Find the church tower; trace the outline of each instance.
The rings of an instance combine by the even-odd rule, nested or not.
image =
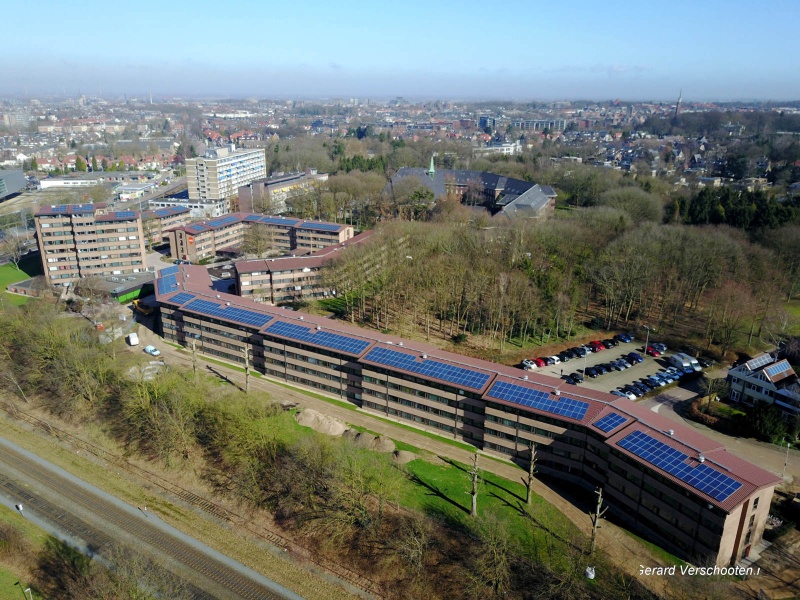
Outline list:
[[[677,103],[675,108],[674,119],[677,120],[680,114],[682,99],[682,89],[681,89]]]

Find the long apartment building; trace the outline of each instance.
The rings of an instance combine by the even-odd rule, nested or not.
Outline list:
[[[145,244],[140,214],[136,211],[108,211],[105,204],[83,204],[79,205],[57,205],[41,207],[34,215],[37,238],[45,277],[48,284],[67,287],[83,278],[93,276],[102,277],[132,274],[146,271],[145,258]]]
[[[202,157],[186,159],[186,172],[189,201],[213,204],[222,201],[225,205],[225,212],[230,212],[230,201],[237,196],[239,187],[266,177],[266,158],[264,149],[255,149],[237,150],[233,146],[211,149]]]
[[[345,242],[354,236],[354,228],[350,225],[245,213],[232,213],[221,217],[199,223],[177,227],[166,232],[170,246],[170,255],[174,258],[188,260],[194,262],[214,256],[219,252],[234,252],[244,241],[250,227],[261,227],[264,246],[270,250],[280,253],[294,252],[299,253],[307,253]]]
[[[684,559],[729,566],[744,558],[761,539],[774,489],[782,479],[733,455],[717,442],[623,398],[567,384],[558,379],[447,352],[426,344],[364,330],[330,319],[262,305],[234,295],[214,292],[206,269],[182,264],[162,270],[155,284],[164,338],[235,363],[248,363],[264,375],[341,398],[368,412],[404,422],[470,443],[480,449],[527,467],[535,445],[537,471],[593,490],[602,486],[609,509],[616,519]]]
[[[159,245],[169,241],[169,236],[165,233],[170,229],[188,224],[191,219],[191,214],[190,209],[183,207],[169,207],[153,210],[147,210],[142,212],[142,216],[143,230],[146,243],[154,245]]]
[[[375,229],[357,235],[341,244],[333,245],[304,256],[288,256],[264,259],[238,261],[233,265],[235,276],[237,294],[255,301],[275,304],[322,298],[336,295],[336,290],[324,282],[324,271],[329,262],[337,257],[340,250],[366,242],[376,234]]]

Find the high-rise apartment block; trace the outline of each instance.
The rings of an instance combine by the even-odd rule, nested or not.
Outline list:
[[[108,211],[105,204],[84,204],[80,205],[63,205],[42,207],[34,215],[37,236],[45,278],[48,284],[65,287],[86,277],[95,276],[102,277],[132,274],[146,271],[144,239],[140,214],[136,211]]]
[[[186,160],[186,171],[189,201],[212,204],[222,203],[222,210],[226,213],[231,211],[231,199],[237,196],[239,187],[266,177],[266,158],[264,149],[256,149],[236,150],[233,144],[229,147],[211,149],[203,156]]]

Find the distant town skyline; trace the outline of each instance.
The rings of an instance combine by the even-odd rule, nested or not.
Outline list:
[[[769,0],[756,4],[742,0],[693,2],[685,0],[632,5],[618,0],[606,2],[535,3],[513,0],[495,6],[473,0],[433,2],[413,0],[393,5],[358,0],[334,5],[316,0],[298,4],[245,1],[227,5],[200,0],[192,3],[158,3],[147,0],[124,7],[90,0],[76,8],[49,0],[41,0],[34,11],[23,3],[13,3],[4,10],[5,28],[0,65],[0,96],[68,94],[107,95],[201,96],[329,98],[336,97],[545,100],[564,99],[610,99],[674,101],[682,88],[684,101],[800,100],[800,54],[796,50],[795,24],[800,20],[800,2]]]

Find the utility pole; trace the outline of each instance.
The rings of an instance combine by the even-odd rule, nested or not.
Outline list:
[[[478,480],[478,476],[479,472],[478,467],[478,453],[476,452],[473,458],[473,468],[470,472],[472,479],[471,504],[471,510],[470,515],[473,517],[477,517],[477,502]]]
[[[782,475],[782,479],[785,478],[785,474],[788,463],[790,449],[791,447],[791,443],[787,441],[787,448],[784,465]]]
[[[249,345],[244,347],[245,355],[245,394],[249,393],[250,368],[250,349]]]
[[[192,361],[193,373],[196,378],[196,368],[197,364],[196,355],[196,338],[191,338]]]
[[[530,459],[527,480],[524,480],[526,487],[526,504],[530,507],[532,499],[531,488],[535,472],[536,456],[536,451],[534,442],[530,442],[529,448],[530,450]]]
[[[594,551],[596,546],[597,530],[601,527],[599,523],[608,509],[608,508],[602,508],[603,499],[602,494],[602,487],[598,487],[595,493],[598,497],[596,508],[594,513],[590,513],[590,517],[592,522],[592,533],[590,551],[590,556]]]

